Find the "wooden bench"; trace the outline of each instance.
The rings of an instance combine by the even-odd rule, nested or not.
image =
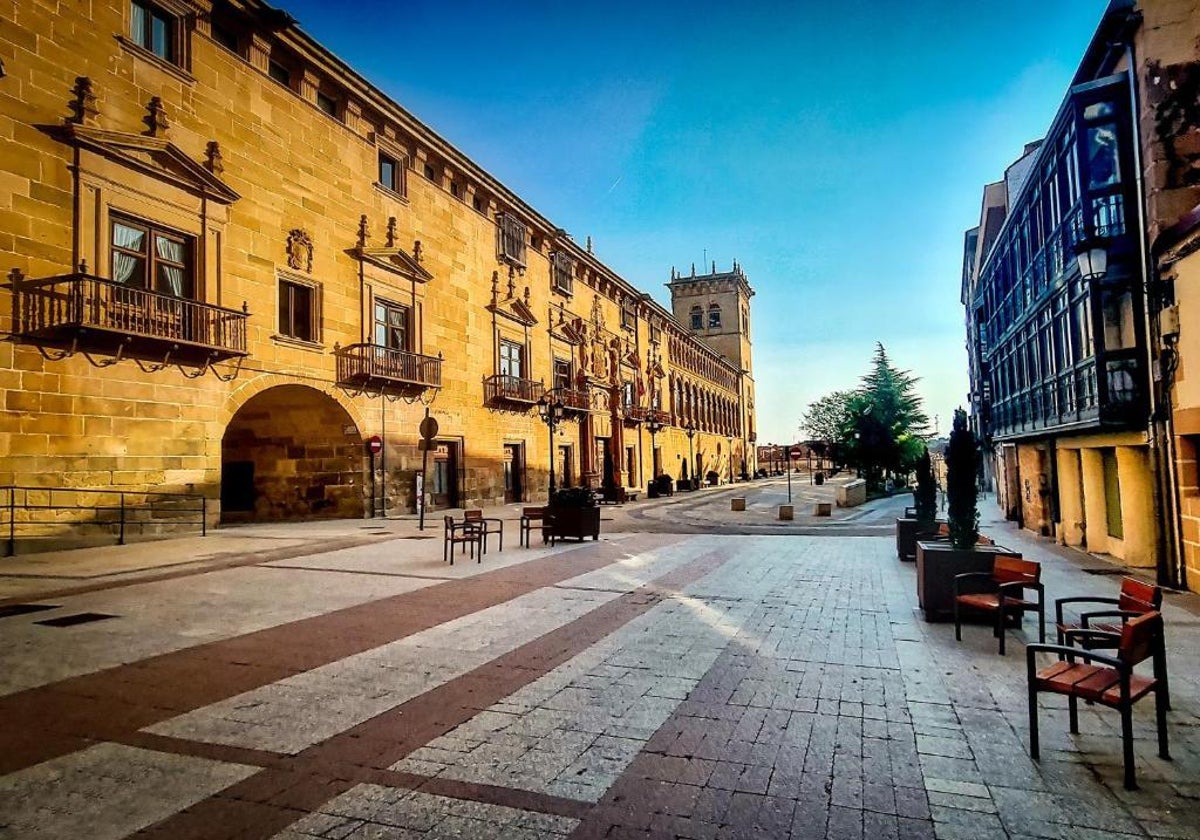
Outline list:
[[[1027,670],[1031,757],[1036,761],[1040,757],[1037,693],[1042,692],[1061,694],[1068,697],[1069,727],[1072,734],[1078,733],[1078,699],[1117,709],[1121,716],[1125,789],[1136,789],[1133,742],[1132,706],[1152,691],[1155,699],[1159,757],[1170,760],[1166,723],[1167,703],[1164,627],[1161,612],[1150,612],[1131,619],[1122,625],[1120,635],[1092,629],[1081,628],[1064,631],[1068,645],[1031,644],[1027,646]],[[1094,647],[1101,636],[1115,643],[1117,655],[1111,656],[1075,647],[1071,643],[1077,639]],[[1061,660],[1038,670],[1035,657],[1038,652],[1057,654]],[[1153,660],[1153,677],[1134,673],[1134,666],[1149,658]]]

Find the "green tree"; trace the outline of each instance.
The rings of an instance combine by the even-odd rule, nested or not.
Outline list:
[[[927,448],[923,448],[921,456],[918,460],[916,468],[917,476],[917,486],[914,492],[914,502],[916,509],[916,518],[921,524],[922,530],[930,530],[935,520],[937,504],[936,495],[936,483],[933,473],[931,459]]]
[[[842,442],[850,417],[849,401],[856,395],[853,390],[831,392],[812,403],[801,417],[801,427],[811,439],[833,443]]]

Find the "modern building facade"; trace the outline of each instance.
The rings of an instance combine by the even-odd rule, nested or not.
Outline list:
[[[724,481],[755,469],[748,281],[741,270],[670,278],[674,309],[703,307],[701,324],[683,321],[598,260],[595,255],[304,33],[288,15],[257,0],[130,0],[88,8],[20,6],[0,30],[0,253],[5,269],[0,375],[6,409],[0,422],[0,484],[50,487],[187,490],[209,497],[211,518],[227,521],[370,515],[414,510],[419,473],[431,508],[545,499],[552,462],[558,485],[643,486],[658,472],[678,477],[716,472]],[[419,427],[428,415],[436,424],[425,446]],[[551,438],[545,412],[561,414]]]
[[[1159,276],[1149,257],[1150,242],[1196,200],[1195,187],[1168,178],[1174,137],[1163,128],[1164,101],[1178,96],[1167,92],[1166,75],[1198,60],[1200,16],[1195,2],[1113,0],[1108,7],[1055,118],[1040,143],[1029,145],[1001,182],[986,187],[979,226],[968,232],[963,282],[975,423],[990,448],[999,496],[1007,514],[1025,527],[1071,545],[1116,557],[1128,565],[1155,569],[1166,583],[1181,579],[1172,474],[1172,455],[1158,314],[1164,303]]]

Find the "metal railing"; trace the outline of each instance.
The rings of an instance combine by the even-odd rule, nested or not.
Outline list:
[[[61,538],[74,532],[78,537],[84,529],[98,528],[116,537],[116,544],[124,545],[130,531],[144,537],[151,530],[160,532],[177,527],[199,527],[201,537],[207,534],[207,498],[200,494],[142,491],[123,491],[11,485],[0,487],[0,515],[8,518],[3,524],[5,547],[4,556],[15,556],[19,539]]]
[[[565,388],[557,388],[555,393],[562,402],[565,409],[573,411],[589,411],[591,407],[591,403],[589,393],[585,390]]]
[[[631,405],[624,405],[623,410],[624,417],[627,421],[634,422],[641,422],[646,420],[649,413],[649,409],[643,406]]]
[[[338,382],[349,383],[379,381],[437,388],[441,388],[443,359],[373,344],[354,344],[336,350]]]
[[[77,273],[14,283],[15,332],[23,336],[48,338],[61,337],[69,329],[87,329],[202,347],[226,356],[246,355],[246,312],[127,286],[92,275]]]
[[[488,377],[484,380],[485,392],[485,398],[488,402],[501,401],[528,403],[536,403],[542,396],[545,389],[541,382],[508,375],[498,374]]]

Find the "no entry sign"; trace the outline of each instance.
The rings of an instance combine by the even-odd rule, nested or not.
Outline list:
[[[368,450],[372,455],[379,454],[383,448],[383,444],[382,439],[378,436],[373,436],[367,440],[367,446]]]
[[[791,458],[798,459],[803,456],[803,450],[799,447],[793,447],[790,451]]]

